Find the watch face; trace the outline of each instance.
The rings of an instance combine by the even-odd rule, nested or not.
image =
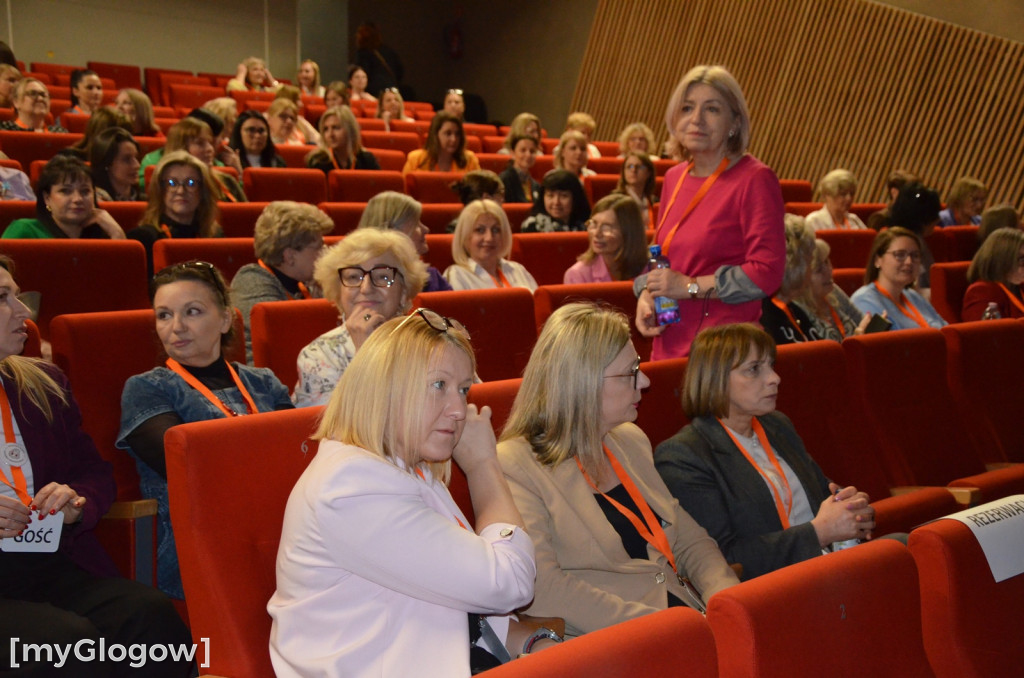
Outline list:
[[[700,289],[698,284],[694,282],[695,283],[688,283],[687,290],[690,295],[695,295],[699,293]]]

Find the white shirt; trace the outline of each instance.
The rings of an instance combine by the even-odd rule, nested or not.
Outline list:
[[[820,209],[811,213],[805,217],[805,223],[816,231],[820,230],[849,229],[866,229],[866,226],[854,212],[847,212],[848,227],[847,225],[836,226],[831,214],[825,206]]]
[[[482,289],[492,289],[498,287],[489,273],[481,266],[472,259],[468,262],[470,267],[454,264],[448,267],[444,272],[443,276],[455,290]],[[538,285],[533,276],[520,264],[502,259],[498,262],[500,269],[512,287],[524,287],[534,292]]]

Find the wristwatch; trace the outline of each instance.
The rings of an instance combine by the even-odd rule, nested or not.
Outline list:
[[[696,278],[690,277],[688,284],[686,289],[691,299],[696,299],[698,294],[700,291],[700,287],[696,280]]]
[[[545,627],[540,627],[525,641],[521,655],[529,654],[532,648],[537,641],[545,638],[557,643],[563,642],[563,638],[553,631]]]

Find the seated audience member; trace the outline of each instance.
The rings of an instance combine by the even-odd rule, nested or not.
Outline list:
[[[738,581],[709,534],[675,503],[654,467],[650,441],[634,423],[642,390],[651,383],[639,369],[640,359],[630,339],[630,327],[624,314],[591,304],[571,303],[558,308],[545,323],[531,356],[498,447],[498,458],[537,553],[538,569],[535,596],[527,612],[539,616],[564,617],[567,636],[577,636],[672,606],[702,607],[701,602]],[[691,579],[693,587],[684,586],[682,577]]]
[[[0,632],[12,640],[8,647],[14,652],[17,638],[26,646],[58,647],[88,639],[122,646],[191,645],[190,634],[168,599],[153,588],[121,577],[92,532],[115,499],[116,489],[110,464],[101,458],[89,436],[81,429],[81,414],[64,375],[49,362],[20,356],[26,339],[25,323],[32,313],[19,300],[11,260],[0,255],[0,312],[8,329],[5,340],[0,343],[0,375],[3,379],[5,426],[9,441],[0,464],[0,539],[9,544],[26,530],[54,529],[56,550],[49,552],[4,553],[0,558],[2,610]],[[22,666],[17,675],[53,675],[62,666],[40,657],[9,656],[6,642],[0,657],[7,668]],[[113,669],[97,670],[103,665],[86,661],[82,654],[70,653],[62,667],[69,676],[123,675]],[[145,675],[184,678],[190,675],[190,661],[146,661]]]
[[[921,249],[921,263],[917,285],[923,295],[927,298],[930,282],[929,275],[931,266],[934,262],[934,257],[927,245],[926,239],[934,230],[938,222],[938,215],[941,205],[937,192],[920,184],[907,184],[900,192],[890,209],[893,225],[903,227],[919,236]]]
[[[90,151],[93,141],[100,132],[116,127],[130,133],[131,125],[125,116],[113,108],[101,108],[91,115],[86,125],[82,138],[77,142],[58,152],[61,153],[72,154],[87,162],[90,157]]]
[[[698,334],[692,346],[682,389],[683,409],[692,422],[673,437],[659,445],[654,456],[655,465],[672,495],[718,544],[727,559],[743,566],[743,579],[749,579],[848,545],[849,540],[871,539],[875,515],[866,493],[830,482],[806,450],[791,421],[774,408],[780,380],[774,369],[775,346],[768,334],[750,323],[709,327]]]
[[[828,243],[817,238],[810,265],[810,275],[806,284],[798,294],[796,303],[812,321],[814,328],[814,333],[819,337],[841,342],[847,336],[863,334],[872,314],[860,312],[843,290],[833,282],[833,268],[829,258],[830,250]]]
[[[66,113],[84,115],[91,115],[101,108],[103,94],[102,83],[98,75],[92,70],[75,69],[70,76],[70,98],[72,106]]]
[[[636,201],[641,210],[643,222],[646,229],[655,229],[654,219],[656,212],[654,206],[659,200],[657,189],[655,168],[650,156],[642,151],[627,151],[624,157],[619,180],[614,192],[627,195]]]
[[[424,147],[408,153],[406,162],[402,170],[403,174],[415,171],[467,172],[480,169],[478,158],[472,151],[466,148],[465,135],[461,120],[441,110],[432,118]]]
[[[311,204],[288,201],[276,201],[269,204],[257,219],[254,230],[254,248],[258,263],[242,266],[231,281],[231,295],[235,306],[243,315],[247,363],[252,363],[252,345],[250,327],[251,308],[257,303],[322,297],[322,293],[313,280],[314,266],[324,246],[324,236],[333,230],[335,224],[323,211]]]
[[[217,220],[219,213],[217,205],[220,189],[215,183],[207,166],[186,151],[180,150],[166,153],[153,173],[147,190],[148,204],[138,227],[128,232],[127,237],[141,242],[146,250],[149,275],[153,274],[153,245],[156,240],[168,238],[218,237],[223,234]]]
[[[983,212],[978,232],[978,240],[979,246],[995,231],[1002,228],[1024,228],[1020,214],[1013,205],[1003,204],[988,208]]]
[[[277,589],[267,606],[272,619],[270,655],[278,676],[467,676],[504,659],[544,647],[531,642],[538,637],[561,639],[546,628],[537,632],[505,614],[530,602],[536,571],[532,544],[498,467],[488,410],[466,404],[466,394],[473,379],[475,362],[468,335],[460,324],[423,308],[406,318],[391,320],[370,337],[338,383],[314,438],[319,440],[319,450],[292,490],[286,510],[277,560]],[[467,474],[476,518],[474,530],[446,488],[453,458]],[[470,645],[483,634],[490,652]]]
[[[362,146],[359,126],[350,108],[346,106],[327,109],[319,119],[320,139],[320,147],[305,158],[307,167],[321,170],[326,174],[335,169],[379,170],[380,166],[375,156]]]
[[[119,91],[114,103],[118,111],[127,118],[132,127],[131,131],[134,136],[151,136],[160,137],[164,136],[159,126],[155,123],[152,103],[148,96],[140,90],[132,88],[126,88]]]
[[[325,93],[325,89],[321,84],[320,69],[318,64],[314,61],[310,59],[305,59],[300,64],[296,79],[299,88],[302,94],[317,97],[324,97]]]
[[[445,95],[442,110],[462,120],[465,118],[465,102],[462,89],[448,89]]]
[[[515,287],[524,287],[533,292],[537,286],[535,279],[521,264],[506,260],[512,248],[512,234],[506,213],[496,202],[489,200],[478,200],[471,203],[464,208],[458,219],[452,242],[452,252],[454,263],[445,270],[444,276],[454,290]]]
[[[350,100],[350,93],[348,85],[342,81],[331,81],[326,87],[324,95],[324,102],[327,109],[343,106],[349,106]]]
[[[384,120],[386,131],[391,131],[390,122],[395,121],[413,122],[415,120],[406,114],[403,99],[399,91],[396,87],[389,87],[380,93],[378,105],[376,113],[376,118]]]
[[[647,125],[641,122],[635,122],[625,127],[618,138],[620,148],[619,157],[624,159],[630,151],[640,153],[652,160],[658,158],[653,152],[655,148],[654,133]]]
[[[196,108],[189,112],[185,119],[189,118],[201,121],[209,127],[211,135],[216,139],[222,139],[230,136],[231,127],[225,133],[225,126],[224,119],[218,114],[204,108]],[[212,166],[225,166],[226,161],[241,174],[243,169],[237,153],[227,144],[225,139],[225,145],[219,152],[220,158],[215,156]],[[162,147],[143,156],[139,172],[139,181],[140,187],[145,188],[145,180],[146,168],[151,165],[156,165],[161,159],[166,149]],[[168,132],[175,130],[173,125]],[[218,141],[213,141],[215,147]],[[214,102],[207,102],[208,106]],[[233,103],[233,100],[227,99]]]
[[[226,88],[226,92],[239,91],[275,91],[281,86],[273,77],[267,68],[264,61],[256,57],[248,57],[238,65],[235,77],[228,81]]]
[[[541,183],[541,191],[534,203],[530,216],[522,224],[521,231],[525,233],[537,232],[580,231],[586,228],[585,224],[591,213],[590,207],[580,182],[571,172],[561,169],[548,171]]]
[[[230,96],[223,96],[207,101],[200,110],[209,115],[198,118],[208,123],[214,135],[215,157],[215,165],[222,164],[233,168],[241,173],[241,166],[236,153],[229,145],[230,136],[238,116],[238,102]],[[190,112],[190,117],[196,117]]]
[[[583,177],[596,175],[594,171],[586,167],[588,158],[586,138],[581,132],[574,130],[568,130],[561,136],[559,145],[555,148],[554,157],[554,168],[563,169],[572,173],[582,183]]]
[[[309,143],[306,137],[298,126],[299,115],[298,106],[288,98],[277,98],[269,106],[266,113],[266,118],[270,126],[272,142],[277,145],[305,145]]]
[[[132,135],[121,127],[112,127],[99,133],[91,145],[89,153],[90,170],[95,187],[97,201],[135,201],[142,200],[142,192],[136,180],[139,166],[139,148]]]
[[[68,154],[57,154],[45,165],[39,177],[36,187],[36,219],[18,219],[11,222],[0,237],[7,239],[57,238],[125,239],[124,231],[107,211],[96,207],[94,182],[89,169],[82,160]]]
[[[267,168],[282,168],[287,166],[285,162],[278,154],[275,146],[270,137],[270,129],[269,124],[261,112],[253,109],[249,109],[241,113],[238,117],[232,132],[229,144],[237,153],[243,170],[248,167]]]
[[[916,233],[901,227],[891,227],[876,236],[867,261],[865,276],[865,284],[852,295],[851,300],[858,309],[865,313],[885,313],[894,330],[934,327],[938,328],[947,324],[925,297],[915,290],[914,286],[918,280],[922,257],[922,240]]]
[[[15,85],[13,99],[15,116],[13,119],[0,121],[0,130],[64,133],[68,131],[58,123],[47,126],[46,121],[47,116],[50,112],[50,98],[48,88],[36,78],[24,77]]]
[[[405,194],[393,191],[383,191],[369,200],[362,214],[357,228],[375,228],[381,230],[394,230],[403,233],[409,237],[418,255],[421,259],[429,251],[425,236],[430,230],[421,222],[422,204]],[[436,267],[427,265],[427,281],[422,291],[428,292],[441,291],[451,291],[451,286]]]
[[[987,238],[973,258],[967,273],[967,279],[970,284],[964,296],[961,316],[964,321],[982,320],[988,308],[993,305],[1000,318],[1018,318],[1024,316],[1024,299],[1021,292],[1021,285],[1024,281],[1024,231],[1017,228],[1003,228],[995,231]]]
[[[817,332],[816,328],[804,310],[795,303],[795,299],[805,286],[814,249],[814,236],[812,231],[801,217],[786,213],[785,217],[786,263],[782,281],[779,289],[773,296],[762,299],[762,311],[760,323],[777,344],[793,343],[823,339]]]
[[[376,102],[377,98],[365,90],[368,83],[367,74],[363,68],[357,65],[350,65],[347,74],[348,75],[349,97],[350,101],[363,101]]]
[[[216,162],[215,133],[206,122],[190,115],[180,121],[170,128],[163,151],[164,155],[183,149],[198,159],[210,169],[210,180],[220,189],[217,199],[233,202],[246,202],[247,198],[239,180],[227,173],[212,170]]]
[[[584,112],[574,112],[569,115],[566,122],[565,131],[578,131],[585,137],[585,146],[588,152],[589,157],[596,158],[601,157],[600,151],[591,143],[597,124],[592,116]]]
[[[905,185],[913,183],[921,183],[921,179],[915,175],[905,170],[896,169],[887,178],[887,193],[888,203],[886,207],[881,210],[870,215],[867,224],[868,228],[878,231],[888,226],[895,225],[891,220],[890,209],[899,192]]]
[[[159,589],[180,600],[184,596],[169,513],[164,443],[164,435],[169,428],[183,423],[254,414],[292,407],[287,388],[281,384],[269,369],[229,363],[224,356],[225,349],[233,339],[234,313],[227,285],[219,271],[207,262],[191,261],[170,266],[157,273],[151,285],[156,331],[167,357],[164,365],[127,379],[121,399],[122,412],[117,447],[129,451],[136,460],[142,494],[158,501],[157,578]]]
[[[318,144],[320,140],[320,136],[316,129],[304,116],[302,111],[304,106],[299,88],[291,85],[282,85],[277,91],[274,99],[286,99],[295,104],[297,117],[295,121],[295,130],[302,135],[302,143],[307,144]],[[288,121],[281,119],[286,128]],[[294,139],[299,137],[293,133]],[[271,111],[268,108],[268,117]],[[277,134],[272,131],[273,135]]]
[[[347,235],[341,242],[327,249],[317,261],[314,276],[323,293],[340,311],[342,323],[314,340],[302,349],[297,358],[298,381],[292,399],[297,407],[325,405],[344,372],[368,337],[388,320],[407,313],[416,294],[421,291],[427,279],[426,266],[418,257],[409,238],[398,232],[364,228]]]
[[[988,188],[979,180],[969,177],[960,177],[954,184],[947,197],[947,207],[939,212],[939,225],[943,227],[955,225],[980,225],[986,199],[988,195]]]
[[[531,136],[536,139],[537,151],[540,154],[543,150],[541,146],[542,130],[541,122],[538,116],[528,112],[524,112],[515,116],[510,125],[508,134],[505,139],[502,148],[497,152],[503,154],[512,154],[514,147],[512,141],[513,136]]]
[[[639,208],[629,196],[614,193],[599,200],[595,205],[590,219],[586,222],[589,238],[587,251],[578,257],[578,261],[565,272],[563,282],[567,284],[593,283],[630,280],[641,273],[648,260],[646,233]]]
[[[507,167],[499,176],[505,188],[505,201],[511,203],[533,203],[540,191],[540,184],[531,176],[531,170],[535,163],[539,150],[539,145],[537,137],[526,134],[510,134],[507,140],[511,148],[511,157]]]
[[[866,229],[866,226],[855,213],[850,212],[857,189],[857,181],[852,173],[844,169],[835,169],[826,174],[820,181],[818,187],[819,198],[823,199],[824,205],[821,209],[810,213],[806,218],[807,225],[815,231],[837,229]]]
[[[479,169],[469,172],[450,184],[452,191],[456,193],[460,201],[464,206],[476,200],[488,199],[500,205],[504,204],[505,192],[504,183],[498,175],[490,170]],[[450,233],[454,232],[457,221],[457,216],[446,228],[446,232]]]
[[[14,93],[16,85],[22,78],[22,74],[15,66],[4,63],[0,63],[0,108],[13,108],[14,104]]]

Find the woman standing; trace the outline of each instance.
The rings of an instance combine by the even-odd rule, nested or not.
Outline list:
[[[779,288],[785,264],[784,211],[779,182],[773,171],[747,152],[751,124],[742,91],[733,76],[721,66],[697,66],[683,77],[670,99],[665,118],[670,133],[694,160],[670,169],[665,178],[656,240],[672,268],[658,269],[639,279],[636,325],[642,335],[654,338],[652,360],[685,356],[693,339],[702,327],[738,322],[756,322],[760,316],[760,300]],[[679,301],[680,323],[657,326],[653,299],[660,295]]]
[[[648,261],[646,235],[639,208],[631,198],[618,194],[613,194],[601,199],[594,207],[593,213],[587,224],[589,239],[589,248],[564,275],[564,284],[579,284],[630,280],[640,273]]]
[[[443,111],[437,113],[432,119],[424,148],[409,152],[406,163],[402,170],[403,174],[415,171],[467,172],[480,169],[479,161],[474,153],[466,148],[465,137],[462,121],[454,116]]]
[[[322,114],[319,121],[320,147],[308,155],[305,162],[308,167],[321,170],[326,174],[335,169],[379,170],[380,166],[375,156],[362,146],[359,126],[350,108],[344,106],[328,109]]]
[[[478,200],[470,203],[463,210],[458,219],[452,242],[452,252],[454,263],[445,270],[444,276],[454,290],[518,287],[525,287],[532,292],[538,287],[535,279],[521,264],[506,260],[512,249],[512,235],[507,216],[498,204],[490,200]]]

